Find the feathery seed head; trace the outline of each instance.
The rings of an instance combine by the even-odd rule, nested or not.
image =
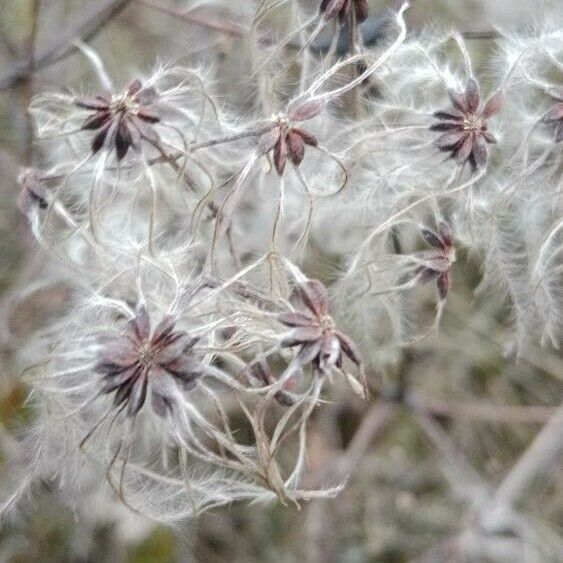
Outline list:
[[[496,139],[488,130],[488,124],[487,120],[501,109],[504,96],[502,92],[494,93],[481,109],[480,93],[478,83],[472,77],[468,81],[464,94],[452,90],[448,92],[453,108],[443,111],[438,111],[433,115],[440,121],[430,127],[431,130],[445,132],[434,142],[441,151],[449,152],[461,165],[469,161],[473,168],[485,168],[487,164],[487,143],[496,143]]]
[[[192,348],[198,339],[192,338],[185,332],[176,330],[174,319],[170,317],[164,318],[151,332],[151,325],[147,309],[141,306],[135,318],[128,322],[122,336],[105,344],[102,351],[102,359],[97,366],[97,371],[103,374],[104,386],[103,393],[114,393],[114,403],[115,407],[128,405],[128,414],[136,415],[144,405],[148,392],[151,396],[153,409],[159,416],[164,416],[174,407],[174,398],[169,392],[171,382],[179,383],[184,390],[192,389],[204,371],[203,365],[194,357]]]

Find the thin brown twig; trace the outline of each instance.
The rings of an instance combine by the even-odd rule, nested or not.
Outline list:
[[[499,38],[501,35],[497,31],[493,30],[486,31],[467,31],[460,33],[465,39],[474,40],[493,40]]]
[[[453,490],[457,492],[463,497],[474,498],[476,490],[483,492],[488,488],[478,472],[471,464],[463,453],[451,439],[447,432],[434,420],[432,416],[420,408],[412,408],[411,412],[415,420],[430,442],[440,454],[440,460],[445,461],[444,472],[446,478],[448,479]]]
[[[124,10],[131,0],[110,0],[103,8],[91,13],[54,43],[41,52],[34,60],[34,65],[30,68],[29,61],[19,62],[7,74],[0,78],[0,91],[22,83],[30,73],[51,65],[63,59],[74,52],[77,48],[74,43],[78,38],[83,42],[87,42],[93,38],[116,16]]]
[[[31,8],[31,30],[27,44],[28,62],[28,74],[23,85],[23,93],[22,100],[26,126],[25,137],[25,146],[23,160],[26,166],[32,166],[33,160],[34,135],[32,118],[28,108],[34,93],[34,74],[36,43],[39,25],[39,18],[41,7],[41,0],[33,0]]]
[[[556,464],[563,453],[563,405],[561,405],[550,420],[537,435],[534,440],[496,490],[494,501],[497,506],[511,507],[520,500],[530,484],[540,473],[547,473]]]
[[[304,479],[304,486],[314,488],[320,486],[328,480],[339,481],[353,475],[360,465],[361,461],[368,449],[378,438],[382,436],[397,412],[397,405],[389,402],[378,402],[367,412],[347,449],[335,459],[326,464]]]
[[[178,11],[151,0],[137,0],[137,3],[159,12],[190,23],[201,26],[230,35],[237,37],[243,37],[248,33],[248,29],[236,22],[225,20],[221,20],[205,15],[193,14]]]
[[[0,17],[0,41],[5,48],[8,54],[15,58],[20,57],[21,53],[20,47],[12,40],[7,31],[5,27],[5,23]]]
[[[544,406],[526,406],[485,404],[472,402],[463,403],[455,402],[448,402],[430,399],[428,400],[415,398],[411,400],[416,406],[420,407],[434,415],[457,419],[467,419],[491,422],[506,423],[522,423],[539,424],[549,420],[557,408]]]

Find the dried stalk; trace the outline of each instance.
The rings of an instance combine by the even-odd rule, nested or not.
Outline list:
[[[124,10],[131,0],[111,0],[102,8],[91,13],[55,43],[47,48],[34,58],[33,65],[29,66],[29,61],[17,63],[7,74],[0,78],[0,91],[14,86],[26,80],[30,73],[51,65],[65,58],[74,52],[77,48],[74,42],[78,39],[83,42],[87,42],[94,38],[111,20]]]

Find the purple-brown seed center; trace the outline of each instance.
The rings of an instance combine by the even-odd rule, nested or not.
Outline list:
[[[320,326],[323,332],[324,333],[329,332],[334,330],[335,326],[335,324],[331,316],[327,315],[325,315],[319,319],[320,323]]]
[[[141,365],[145,366],[149,366],[153,363],[154,359],[158,352],[158,349],[152,346],[150,342],[144,342],[141,346],[138,351],[138,361]]]
[[[479,116],[471,115],[473,116],[468,116],[464,118],[463,125],[463,129],[466,131],[479,131],[483,129],[485,125],[483,119]]]

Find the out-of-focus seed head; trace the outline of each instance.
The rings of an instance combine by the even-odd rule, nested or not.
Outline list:
[[[555,126],[556,132],[555,142],[559,142],[563,140],[563,89],[557,92],[551,94],[557,101],[544,117],[544,121],[547,123],[551,123]]]
[[[42,182],[38,171],[33,169],[26,168],[20,171],[18,182],[22,189],[18,201],[18,207],[25,215],[29,214],[33,209],[45,209],[48,207],[47,192],[45,187]]]
[[[430,255],[425,259],[426,265],[418,267],[415,273],[421,283],[427,283],[436,280],[439,296],[441,300],[445,299],[449,292],[451,284],[450,268],[455,259],[455,249],[453,245],[453,240],[450,228],[446,223],[441,222],[437,234],[425,228],[421,232],[424,240],[439,252]]]

